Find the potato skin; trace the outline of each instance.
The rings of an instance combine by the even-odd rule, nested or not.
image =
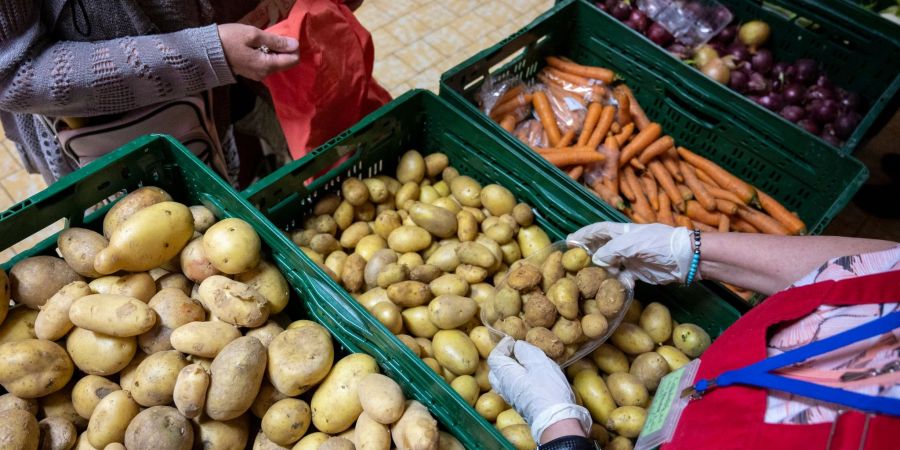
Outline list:
[[[619,372],[608,375],[607,385],[617,405],[622,406],[638,406],[644,408],[649,407],[650,397],[648,391],[639,378],[627,372]]]
[[[359,353],[346,356],[336,363],[328,375],[317,388],[311,399],[312,421],[318,430],[331,434],[341,433],[351,427],[363,410],[359,398],[358,389],[360,381],[367,375],[371,373],[377,373],[378,367],[373,357]]]
[[[215,275],[206,279],[200,284],[199,293],[202,304],[213,314],[222,321],[241,327],[257,327],[265,323],[269,316],[268,301],[257,291],[246,284],[219,275]]]
[[[551,359],[556,359],[563,356],[564,349],[564,345],[560,339],[548,329],[543,327],[532,327],[526,334],[526,341],[539,348]]]
[[[407,402],[406,410],[403,415],[393,427],[391,432],[394,442],[398,449],[409,450],[433,450],[437,449],[439,441],[439,432],[436,421],[422,404],[414,400]]]
[[[126,270],[132,272],[143,272],[157,267],[173,259],[189,241],[193,234],[193,219],[188,208],[183,204],[175,202],[161,202],[139,210],[119,225],[110,237],[109,245],[97,254],[94,263],[95,270],[102,274],[111,274],[120,270]]]
[[[589,371],[580,371],[574,378],[573,385],[574,391],[580,395],[586,407],[595,421],[599,423],[605,424],[613,410],[616,408],[616,404],[606,384],[601,377],[597,373]]]
[[[140,407],[132,398],[130,393],[124,390],[120,390],[111,393],[102,399],[98,404],[90,418],[86,432],[89,443],[96,448],[102,448],[111,443],[124,441],[127,426],[140,411]]]
[[[530,293],[523,296],[524,308],[524,315],[523,319],[526,325],[530,327],[541,327],[548,328],[554,325],[558,316],[558,312],[556,306],[543,294],[539,290]]]
[[[701,355],[711,344],[711,339],[707,332],[698,326],[693,324],[679,324],[673,331],[673,341],[676,347],[689,357],[695,358]]]
[[[267,438],[278,445],[288,446],[298,441],[306,432],[311,422],[311,413],[309,405],[303,400],[292,398],[285,398],[272,405],[265,414],[262,420],[261,427]]]
[[[388,425],[383,424],[373,419],[365,410],[356,421],[354,441],[357,448],[361,450],[390,450],[391,446],[391,434]]]
[[[41,450],[68,450],[74,446],[77,438],[77,431],[74,425],[70,422],[60,417],[47,417],[40,421],[39,424],[41,439]]]
[[[531,436],[529,425],[517,424],[501,429],[501,433],[515,446],[517,450],[530,450],[536,448],[536,444]]]
[[[474,373],[479,361],[479,356],[478,351],[474,344],[465,333],[459,330],[441,330],[434,335],[433,342],[435,357],[440,364],[448,369],[456,375],[470,375]]]
[[[175,384],[182,369],[188,365],[186,357],[175,349],[152,354],[142,361],[136,370],[135,377],[131,392],[135,401],[142,406],[146,407],[166,405],[172,403]]]
[[[146,303],[132,297],[109,294],[92,294],[78,299],[73,302],[69,310],[69,318],[75,326],[95,332],[117,337],[130,337],[140,335],[152,329],[156,322],[157,316]]]
[[[234,326],[224,322],[199,321],[187,323],[173,330],[170,339],[173,348],[184,353],[206,358],[214,358],[228,344],[241,336],[240,331]]]
[[[161,289],[147,304],[156,314],[158,318],[153,328],[138,337],[138,343],[142,350],[148,354],[173,349],[170,338],[173,331],[185,324],[205,319],[206,314],[200,303],[184,294],[181,290],[172,288]]]
[[[402,415],[405,408],[405,398],[399,385],[389,377],[377,373],[373,373],[363,377],[358,386],[359,398],[362,408],[372,420],[385,425],[394,424]]]
[[[261,260],[255,269],[235,275],[235,279],[246,284],[261,294],[267,299],[270,314],[276,314],[282,311],[287,305],[290,293],[287,282],[284,277],[275,265],[264,260]]]
[[[228,420],[233,419],[241,415],[249,409],[259,390],[265,370],[267,360],[266,351],[258,339],[251,337],[241,337],[227,344],[213,361],[210,368],[211,375],[206,401],[206,412],[209,417],[215,420]]]
[[[429,303],[429,318],[439,329],[451,329],[459,327],[470,321],[475,315],[478,309],[478,305],[470,298],[457,295],[446,294],[441,295],[434,299]]]
[[[91,415],[99,402],[105,397],[111,393],[121,389],[119,385],[103,377],[95,375],[88,375],[78,380],[72,389],[71,397],[73,406],[78,415],[87,420]]]
[[[202,415],[194,420],[194,442],[203,444],[203,448],[221,450],[244,450],[249,438],[249,433],[246,414],[235,419],[224,421],[218,421],[207,418]]]
[[[71,378],[74,371],[72,360],[62,347],[51,341],[35,339],[27,339],[14,342],[8,342],[0,345],[0,384],[9,392],[21,398],[35,398],[44,396],[62,389]]]
[[[303,327],[290,329],[279,334],[270,344],[267,351],[269,363],[267,367],[268,379],[277,390],[286,396],[297,396],[310,389],[328,376],[334,362],[334,349],[330,334],[320,325],[313,323]]]
[[[108,245],[108,240],[100,234],[92,230],[75,227],[64,229],[59,235],[57,241],[57,245],[63,257],[68,265],[81,276],[95,278],[102,275],[95,270],[93,265],[94,259],[99,252]]]
[[[38,450],[40,432],[38,423],[34,416],[28,412],[21,410],[16,409],[12,410],[0,411],[0,443],[5,448],[20,450]]]
[[[160,188],[153,186],[145,186],[134,191],[125,196],[113,205],[104,217],[103,224],[103,234],[108,239],[120,224],[139,210],[157,203],[173,200],[167,192]]]
[[[16,396],[10,393],[0,395],[0,411],[4,411],[12,409],[18,409],[29,412],[36,416],[38,412],[38,403],[36,399],[24,399]]]
[[[243,220],[235,218],[227,218],[212,225],[203,235],[203,251],[207,258],[217,270],[227,274],[237,274],[251,270],[257,266],[261,257],[260,251],[261,247],[260,239],[253,227]]]
[[[197,237],[190,241],[182,250],[179,257],[180,265],[182,271],[187,278],[196,283],[200,283],[207,278],[213,275],[218,275],[223,274],[209,260],[206,255],[203,248],[203,237]]]
[[[125,432],[124,443],[127,449],[132,450],[191,450],[194,439],[193,429],[189,421],[179,414],[177,410],[169,406],[153,406],[141,412],[131,420]]]
[[[35,319],[34,332],[38,338],[53,341],[60,339],[72,329],[73,325],[69,318],[69,309],[76,299],[92,294],[88,285],[82,281],[76,281],[68,284],[47,300]]]
[[[37,338],[34,329],[37,317],[39,312],[23,304],[19,304],[9,309],[8,314],[3,323],[0,323],[0,343],[12,342],[27,339]]]
[[[15,264],[9,272],[10,294],[13,300],[30,308],[37,309],[64,286],[75,281],[83,281],[82,277],[71,268],[63,259],[52,256],[41,255],[27,258]]]

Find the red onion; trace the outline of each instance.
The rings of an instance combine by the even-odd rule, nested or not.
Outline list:
[[[610,13],[617,19],[621,21],[624,21],[629,18],[629,16],[632,12],[632,8],[628,4],[623,1],[619,1],[615,6],[610,9]]]
[[[808,118],[804,118],[797,122],[797,125],[804,129],[810,133],[817,135],[820,133],[821,129],[819,125],[813,120]]]
[[[803,108],[795,105],[790,105],[785,107],[781,110],[779,114],[786,119],[791,122],[795,123],[803,119],[806,114]]]
[[[770,92],[770,93],[759,98],[758,103],[764,107],[772,111],[778,112],[784,105],[783,97],[779,94],[775,92]]]
[[[663,27],[659,24],[653,21],[648,28],[646,34],[650,40],[658,45],[663,46],[667,45],[673,40],[673,36]]]
[[[751,56],[750,52],[745,45],[739,42],[736,42],[727,47],[727,54],[731,55],[738,61],[746,61],[750,60]]]
[[[760,49],[752,56],[751,60],[752,66],[754,70],[763,74],[768,74],[774,64],[774,55],[767,49]]]
[[[812,118],[821,124],[825,124],[831,122],[836,118],[838,111],[838,104],[833,100],[824,100],[816,107],[812,109],[811,114]]]
[[[783,93],[786,102],[791,105],[798,105],[802,103],[806,100],[806,88],[800,84],[795,83],[789,85],[784,88]]]
[[[648,28],[650,20],[649,19],[644,12],[639,9],[635,8],[631,11],[627,21],[631,23],[629,26],[638,31],[643,32]]]
[[[796,71],[796,78],[798,82],[809,84],[816,80],[818,73],[818,65],[813,59],[800,59],[795,62],[793,66]]]
[[[749,91],[755,93],[760,94],[764,94],[770,90],[771,88],[770,84],[762,74],[754,72],[750,74],[748,83],[748,87]]]
[[[744,72],[739,70],[731,71],[731,76],[729,82],[729,86],[736,91],[740,93],[747,93],[749,89],[748,84],[750,76]]]
[[[858,94],[854,92],[848,92],[841,96],[840,101],[841,105],[847,109],[853,111],[859,111],[862,109],[863,103],[862,97]]]
[[[846,113],[838,116],[833,123],[833,127],[834,133],[838,138],[846,140],[852,135],[861,120],[861,115],[853,111]]]

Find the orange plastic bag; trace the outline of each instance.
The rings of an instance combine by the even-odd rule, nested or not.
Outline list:
[[[391,100],[390,94],[376,82],[372,75],[374,55],[374,48],[370,34],[356,19],[351,11],[338,0],[297,0],[287,18],[267,29],[267,31],[299,39],[300,46],[300,63],[290,69],[270,75],[262,81],[270,90],[277,116],[285,134],[292,156],[297,159],[356,123],[363,117]]]

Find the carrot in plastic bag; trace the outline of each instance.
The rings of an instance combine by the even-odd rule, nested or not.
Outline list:
[[[532,101],[536,114],[548,136],[550,145],[555,147],[561,138],[561,134],[556,122],[552,108],[546,94],[542,91],[537,91],[533,94]]]
[[[608,84],[612,83],[615,76],[614,72],[608,69],[599,67],[581,65],[573,62],[567,61],[557,57],[550,56],[545,59],[549,66],[562,71],[583,77],[596,79]]]

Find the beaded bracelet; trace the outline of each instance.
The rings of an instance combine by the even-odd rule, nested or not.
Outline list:
[[[692,259],[688,274],[686,280],[685,284],[688,285],[692,284],[697,274],[700,260],[701,252],[701,233],[699,229],[693,230],[694,244],[694,250]]]

